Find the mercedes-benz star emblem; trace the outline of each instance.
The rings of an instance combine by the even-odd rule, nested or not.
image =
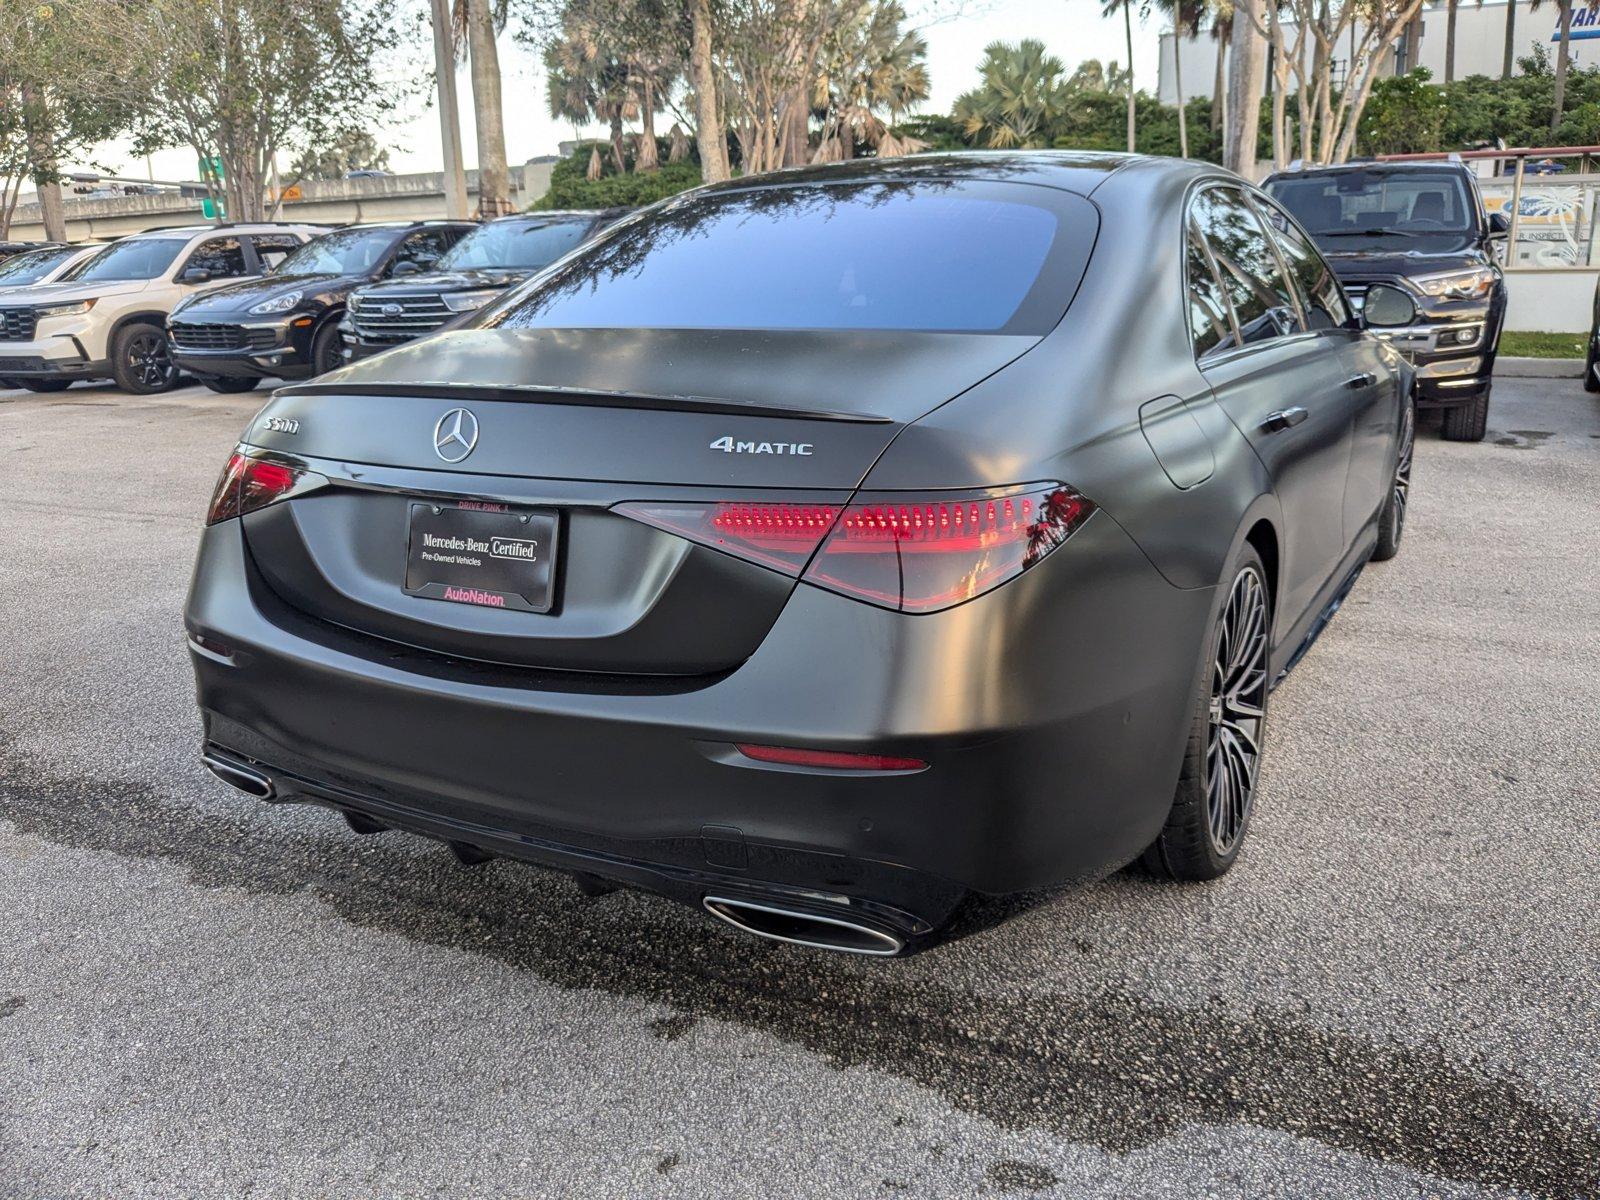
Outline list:
[[[475,448],[479,434],[478,420],[470,411],[464,408],[455,408],[444,414],[437,423],[434,432],[434,448],[438,456],[447,463],[458,463],[465,459]]]

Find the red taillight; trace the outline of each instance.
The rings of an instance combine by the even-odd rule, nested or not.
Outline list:
[[[846,508],[805,573],[806,581],[882,606],[913,613],[937,611],[983,594],[1036,564],[1081,526],[1093,511],[1093,503],[1064,485],[1055,484],[958,495],[910,495],[898,493],[864,493]]]
[[[821,503],[770,501],[720,501],[706,503],[684,502],[636,502],[619,505],[615,511],[645,523],[762,564],[797,578],[841,512],[840,506]]]
[[[887,608],[916,613],[936,611],[978,596],[1028,569],[1067,539],[1093,513],[1093,503],[1063,484],[1041,484],[963,493],[862,492],[848,505],[791,501],[633,502],[617,506],[619,513],[846,595]]]
[[[297,495],[327,483],[323,477],[271,460],[250,458],[236,451],[230,457],[220,477],[209,506],[206,523],[210,525],[259,509],[292,495]]]
[[[843,770],[880,771],[909,771],[922,770],[928,766],[927,762],[915,758],[751,744],[736,743],[736,749],[747,757],[758,761],[787,765]]]

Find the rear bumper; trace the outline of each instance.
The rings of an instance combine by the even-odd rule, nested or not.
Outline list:
[[[986,597],[933,616],[900,616],[800,585],[754,656],[733,671],[709,678],[630,678],[471,664],[339,629],[287,607],[254,571],[237,521],[205,531],[186,618],[200,701],[211,745],[258,764],[290,792],[428,834],[698,902],[705,894],[806,895],[816,904],[848,904],[905,933],[938,928],[964,894],[1031,890],[1094,877],[1134,857],[1157,834],[1171,803],[1212,591],[1173,589],[1108,516],[1099,515],[1041,566]],[[879,752],[927,760],[925,771],[878,775],[755,764],[732,749],[736,741]]]

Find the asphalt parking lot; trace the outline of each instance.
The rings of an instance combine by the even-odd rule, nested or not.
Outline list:
[[[1004,924],[904,962],[829,956],[744,939],[688,909],[634,894],[583,900],[568,879],[503,862],[463,871],[441,846],[395,834],[359,840],[330,812],[253,804],[202,770],[180,615],[199,519],[228,447],[264,394],[220,398],[198,388],[141,400],[91,386],[52,396],[0,391],[0,1197],[545,1196],[1595,1197],[1600,1191],[1600,403],[1573,380],[1502,380],[1481,446],[1420,439],[1410,527],[1399,559],[1370,568],[1318,646],[1276,694],[1253,839],[1233,874],[1208,887],[1161,885],[1128,874],[1030,903]]]

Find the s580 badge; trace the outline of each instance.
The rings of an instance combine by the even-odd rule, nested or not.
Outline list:
[[[730,435],[726,435],[711,442],[708,448],[726,453],[751,454],[765,454],[809,456],[813,453],[813,443],[801,443],[758,441],[737,441]]]

